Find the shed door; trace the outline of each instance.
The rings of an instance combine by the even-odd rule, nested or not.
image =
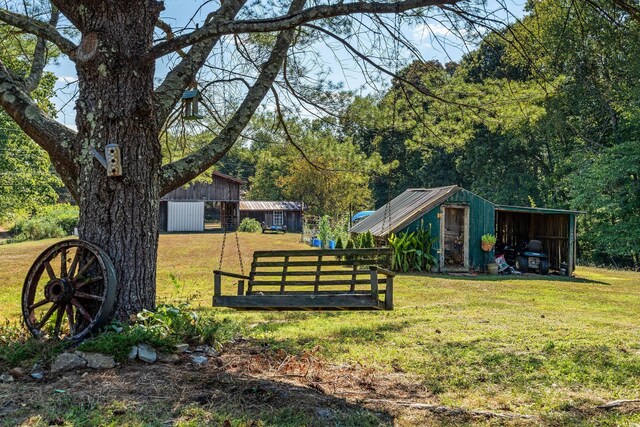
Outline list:
[[[442,206],[443,219],[441,222],[441,244],[440,265],[442,271],[468,270],[469,266],[469,250],[468,246],[469,238],[469,208],[466,206]]]

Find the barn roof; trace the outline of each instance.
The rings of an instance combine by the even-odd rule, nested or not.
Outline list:
[[[302,211],[302,202],[286,201],[240,201],[240,210],[243,211]]]
[[[212,175],[214,176],[212,177],[219,177],[230,181],[235,182],[241,185],[243,185],[247,184],[247,182],[243,180],[217,171],[213,171]]]
[[[452,195],[461,190],[461,187],[455,185],[430,189],[423,188],[409,189],[404,192],[376,211],[371,215],[352,227],[349,231],[356,233],[362,233],[368,230],[375,236],[379,237],[383,237],[393,232],[394,233],[404,228],[437,205],[444,201]]]

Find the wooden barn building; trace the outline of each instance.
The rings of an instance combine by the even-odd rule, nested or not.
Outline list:
[[[568,275],[572,274],[575,267],[576,251],[576,215],[580,212],[567,210],[498,205],[458,186],[408,189],[350,229],[351,233],[363,233],[369,230],[378,240],[385,240],[392,233],[415,230],[419,227],[431,227],[431,233],[436,239],[432,254],[438,259],[438,271],[456,271],[483,270],[491,256],[481,250],[481,237],[485,234],[494,234],[499,242],[511,245],[534,239],[542,242],[543,251],[548,255],[550,267],[558,271],[565,264]]]
[[[303,217],[303,204],[300,202],[284,201],[240,201],[240,215],[241,219],[248,218],[252,218],[264,224],[268,227],[281,227],[286,226],[286,231],[297,232],[302,231]]]
[[[221,229],[225,227],[229,230],[234,230],[238,226],[240,219],[240,187],[247,182],[234,177],[214,171],[212,175],[212,182],[194,182],[174,190],[161,198],[159,213],[159,225],[160,231],[176,232],[181,231],[203,231],[207,229]]]

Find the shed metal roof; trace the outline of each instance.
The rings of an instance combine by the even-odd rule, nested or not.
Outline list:
[[[548,214],[582,214],[586,212],[581,211],[561,209],[546,208],[528,207],[522,206],[500,205],[496,205],[496,210],[500,211],[511,212],[523,212],[527,213]]]
[[[302,206],[301,202],[287,201],[240,201],[240,210],[243,211],[302,211]]]
[[[368,230],[375,236],[380,237],[384,237],[391,233],[394,233],[404,228],[455,193],[461,190],[461,187],[454,185],[452,186],[424,189],[426,188],[409,189],[404,192],[376,211],[371,215],[352,227],[349,231],[355,233],[362,233]]]

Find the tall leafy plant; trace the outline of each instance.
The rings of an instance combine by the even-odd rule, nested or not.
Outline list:
[[[396,271],[408,272],[409,271],[427,271],[438,262],[431,253],[431,249],[438,238],[431,235],[431,224],[425,229],[422,221],[420,227],[414,231],[410,232],[405,231],[398,234],[391,234],[388,240],[390,245],[394,251],[392,259],[392,269]]]

